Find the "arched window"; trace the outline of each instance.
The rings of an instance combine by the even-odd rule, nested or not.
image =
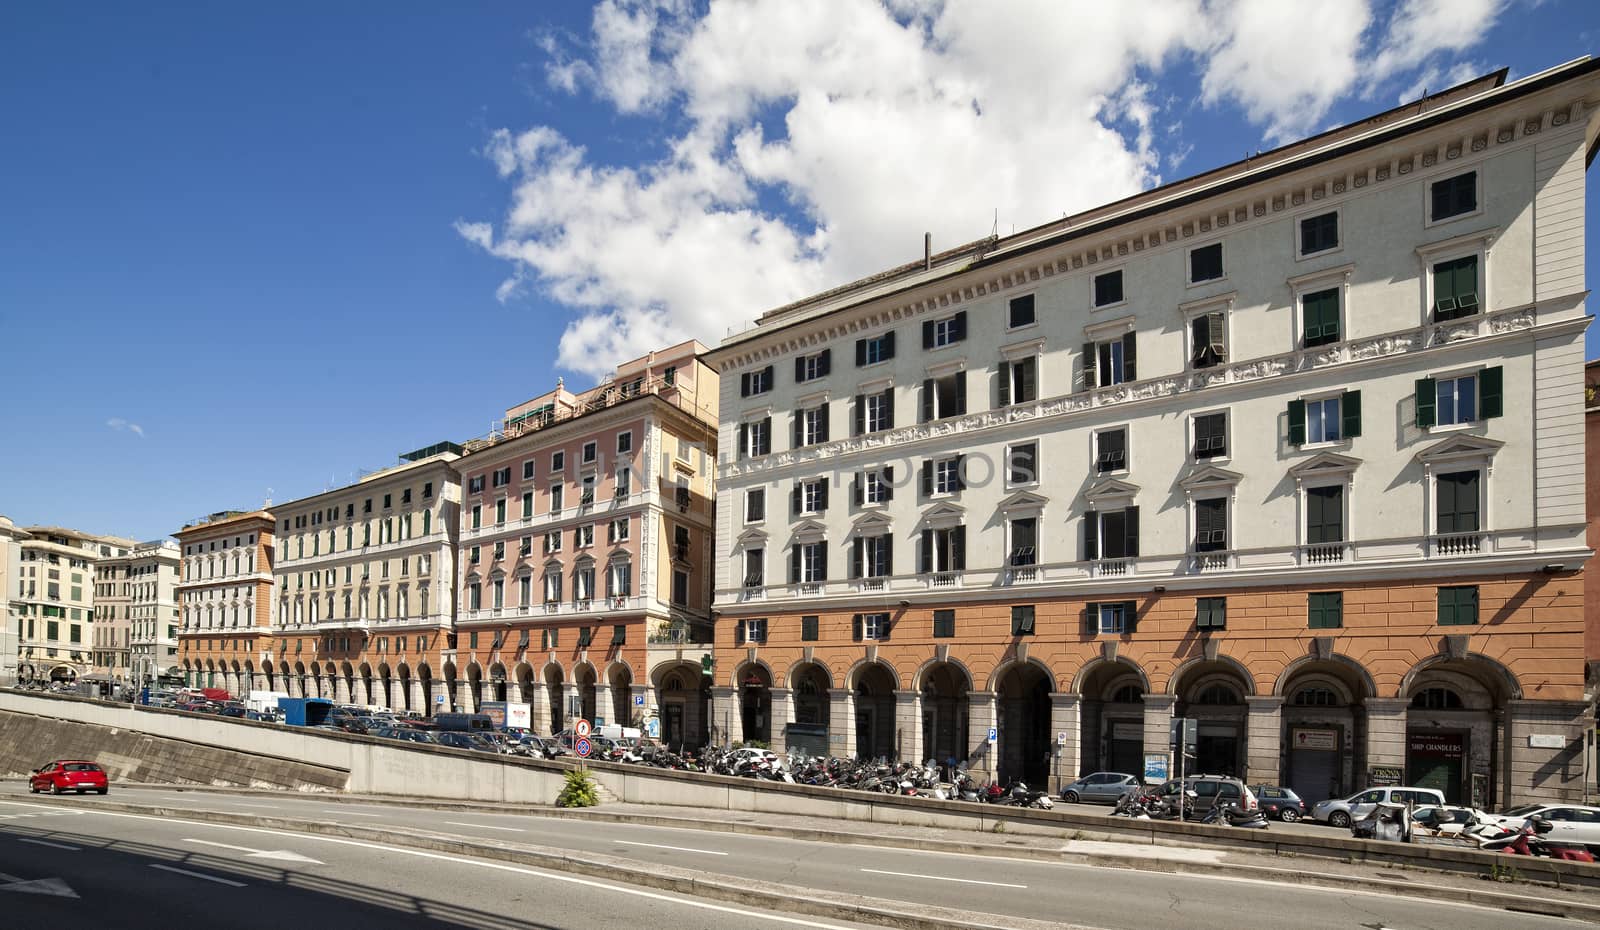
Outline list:
[[[1310,706],[1329,707],[1340,706],[1342,702],[1337,693],[1330,689],[1321,687],[1308,687],[1300,690],[1294,695],[1293,704],[1297,706]]]
[[[1463,708],[1463,703],[1459,694],[1451,689],[1443,687],[1433,687],[1420,691],[1412,700],[1411,707],[1416,709],[1437,710],[1458,710]]]
[[[1241,702],[1237,694],[1231,687],[1221,684],[1212,684],[1201,691],[1194,703],[1203,706],[1218,706],[1237,705]]]
[[[1143,693],[1140,687],[1136,685],[1127,685],[1117,689],[1112,695],[1111,703],[1142,703]]]
[[[807,678],[802,680],[796,690],[799,695],[808,697],[815,696],[819,693],[814,679]]]

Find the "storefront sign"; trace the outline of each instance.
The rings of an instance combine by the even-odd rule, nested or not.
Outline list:
[[[1413,733],[1408,736],[1409,753],[1417,755],[1450,756],[1459,756],[1463,754],[1463,739],[1460,734],[1440,733]]]
[[[1400,766],[1371,765],[1368,769],[1367,787],[1381,787],[1401,784],[1404,778],[1404,769]]]
[[[1567,742],[1565,737],[1559,734],[1529,734],[1528,741],[1529,748],[1560,749],[1565,747]]]
[[[1144,764],[1144,780],[1148,783],[1158,783],[1166,781],[1168,777],[1168,758],[1163,754],[1155,754],[1146,754]]]
[[[1112,739],[1120,741],[1143,741],[1143,723],[1125,722],[1113,722],[1112,727]]]
[[[1295,750],[1330,751],[1338,751],[1338,731],[1330,729],[1316,729],[1296,728],[1291,731],[1291,748]]]

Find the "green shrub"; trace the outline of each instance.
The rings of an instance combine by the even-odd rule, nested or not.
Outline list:
[[[556,800],[556,806],[564,808],[580,808],[599,805],[599,800],[596,783],[587,771],[582,769],[574,769],[566,773],[564,786]]]

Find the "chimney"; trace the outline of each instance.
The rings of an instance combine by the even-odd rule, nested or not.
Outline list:
[[[931,270],[931,232],[925,232],[924,239],[924,270]]]

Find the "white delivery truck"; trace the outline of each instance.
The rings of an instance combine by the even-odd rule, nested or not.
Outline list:
[[[256,690],[248,693],[246,704],[247,710],[259,712],[274,711],[278,710],[278,702],[280,698],[288,698],[289,694],[282,692]]]

